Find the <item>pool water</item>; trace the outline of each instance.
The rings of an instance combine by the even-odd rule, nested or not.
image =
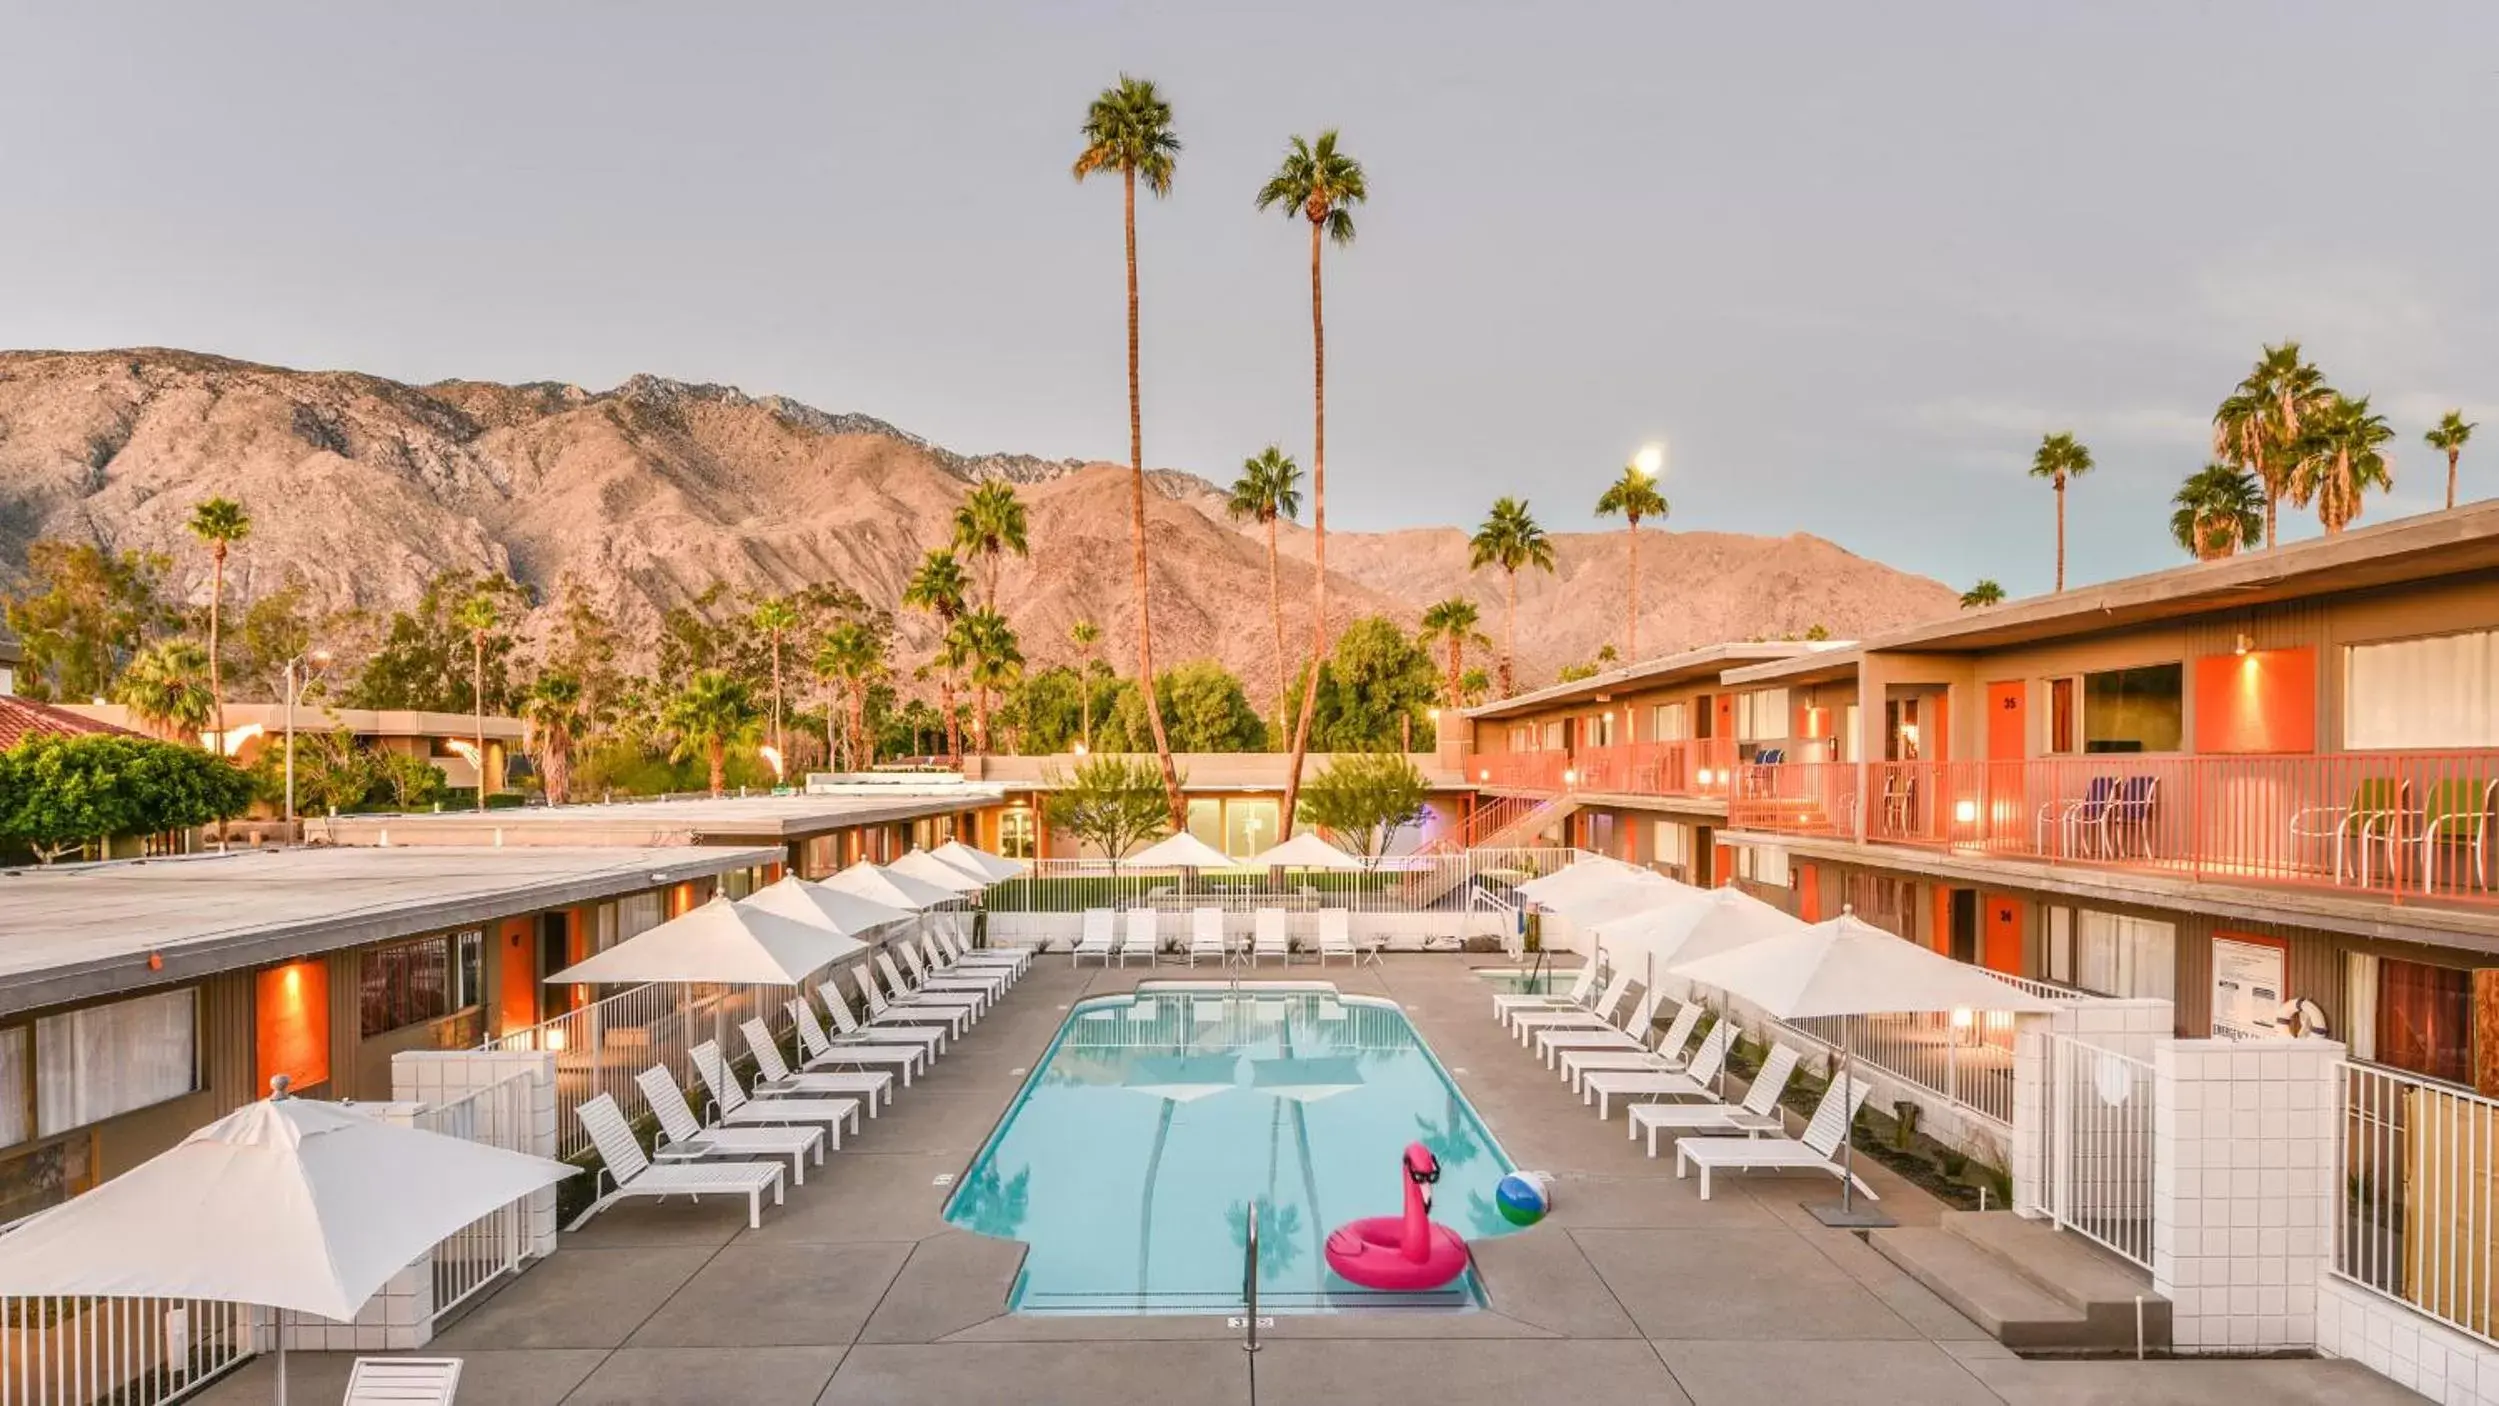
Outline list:
[[[1549,966],[1542,969],[1475,968],[1473,974],[1493,987],[1497,993],[1556,995],[1566,993],[1577,976],[1577,968],[1560,968]]]
[[[1433,1148],[1441,1168],[1432,1215],[1472,1239],[1514,1230],[1494,1209],[1493,1187],[1514,1166],[1395,1004],[1305,984],[1211,988],[1178,983],[1079,1003],[946,1206],[950,1223],[1029,1245],[1012,1306],[1021,1312],[1221,1313],[1241,1310],[1250,1204],[1257,1203],[1261,1312],[1327,1312],[1350,1308],[1460,1308],[1477,1302],[1471,1274],[1431,1294],[1387,1294],[1348,1284],[1329,1269],[1320,1250],[1328,1231],[1356,1217],[1400,1214],[1403,1203],[1402,1149],[1417,1140]]]

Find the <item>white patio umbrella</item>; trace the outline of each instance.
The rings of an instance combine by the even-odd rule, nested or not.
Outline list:
[[[1020,862],[1008,859],[959,841],[950,841],[930,851],[937,858],[984,879],[995,882],[1021,877],[1028,872],[1027,866]]]
[[[677,919],[672,919],[546,978],[548,984],[650,982],[797,985],[829,964],[864,950],[865,945],[831,927],[732,902],[721,895]]]
[[[1601,856],[1580,861],[1554,873],[1519,884],[1515,890],[1520,897],[1557,911],[1587,893],[1603,891],[1627,883],[1669,883],[1665,876],[1639,866]]]
[[[891,868],[863,860],[821,881],[822,885],[891,906],[916,912],[960,901],[963,895]]]
[[[1231,858],[1184,830],[1171,835],[1142,851],[1124,858],[1119,862],[1128,867],[1196,869],[1235,867]]]
[[[236,1110],[143,1165],[29,1221],[0,1241],[0,1294],[195,1298],[247,1304],[341,1320],[352,1319],[390,1278],[452,1232],[578,1171],[565,1164],[422,1130],[384,1123],[333,1103],[277,1097]],[[276,1401],[286,1401],[285,1343],[280,1331]]]
[[[1362,859],[1343,850],[1313,832],[1305,831],[1288,840],[1240,862],[1242,867],[1250,869],[1289,868],[1358,872],[1366,868]]]
[[[793,875],[772,883],[741,902],[746,909],[770,913],[827,928],[852,938],[886,924],[911,921],[915,916],[914,912],[801,880]]]
[[[2050,1011],[2058,1005],[1999,980],[1982,969],[1953,960],[1866,923],[1846,911],[1839,917],[1678,965],[1687,978],[1744,998],[1779,1020],[1872,1014],[1945,1012],[1957,1009],[2010,1012]],[[1853,1205],[1853,1139],[1844,1127],[1841,1204],[1811,1208],[1826,1225],[1862,1228],[1894,1224],[1878,1212],[1860,1212]],[[1853,1078],[1850,1036],[1844,1023],[1840,1080]]]
[[[989,886],[989,880],[974,875],[924,850],[912,850],[884,866],[889,872],[902,874],[946,890],[958,897],[969,897],[979,894]]]

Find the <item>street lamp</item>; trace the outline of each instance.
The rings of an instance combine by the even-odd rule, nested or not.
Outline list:
[[[295,710],[301,685],[327,668],[333,660],[329,650],[316,648],[287,660],[284,665],[285,701],[284,724],[285,739],[284,746],[284,816],[292,836],[292,828],[296,819],[295,792]]]

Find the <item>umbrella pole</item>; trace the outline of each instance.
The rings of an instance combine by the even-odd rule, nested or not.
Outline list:
[[[1848,1023],[1851,1017],[1843,1017],[1840,1074],[1831,1091],[1842,1100],[1841,1147],[1842,1200],[1837,1206],[1819,1205],[1807,1208],[1826,1226],[1849,1229],[1889,1228],[1897,1225],[1896,1221],[1880,1210],[1872,1207],[1859,1208],[1854,1205],[1853,1133],[1854,1113],[1853,1026]]]
[[[276,1406],[287,1406],[288,1394],[288,1374],[286,1334],[284,1324],[283,1310],[273,1309],[276,1341],[276,1377],[275,1396]]]

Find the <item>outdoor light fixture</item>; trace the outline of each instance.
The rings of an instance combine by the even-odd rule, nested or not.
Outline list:
[[[2235,635],[2234,644],[2234,653],[2241,656],[2247,655],[2253,647],[2253,641],[2251,636],[2244,632],[2240,632]]]
[[[1563,779],[1566,786],[1575,785],[1578,779],[1576,769],[1566,769],[1563,775]]]
[[[1079,756],[1083,756],[1087,754],[1088,749],[1085,743],[1080,740],[1073,744],[1073,755]]]
[[[1962,799],[1955,802],[1954,815],[1955,823],[1966,824],[1974,822],[1977,815],[1977,807],[1974,800]]]
[[[1712,784],[1715,778],[1712,770],[1705,767],[1697,770],[1697,781],[1701,786],[1706,787]]]
[[[1971,1028],[1974,1020],[1973,1011],[1963,1008],[1956,1008],[1951,1013],[1951,1024],[1955,1029],[1964,1030]]]
[[[1490,778],[1488,769],[1479,769],[1479,781],[1488,783]]]

